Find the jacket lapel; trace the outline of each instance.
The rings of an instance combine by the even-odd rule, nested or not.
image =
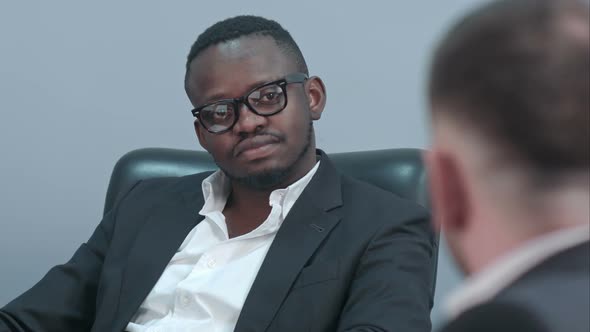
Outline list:
[[[318,149],[321,156],[321,162],[318,170],[285,219],[270,248],[247,297],[235,328],[235,332],[265,331],[268,327],[290,290],[293,283],[306,263],[340,219],[337,215],[328,212],[334,208],[342,205],[340,182],[339,175],[326,155]]]
[[[156,209],[142,227],[130,251],[127,263],[124,271],[116,319],[113,325],[113,331],[119,331],[123,330],[153,287],[169,262],[188,234],[204,217],[197,215],[204,202],[202,194],[193,188],[182,193],[174,192],[169,199]],[[199,182],[196,188],[200,188]]]

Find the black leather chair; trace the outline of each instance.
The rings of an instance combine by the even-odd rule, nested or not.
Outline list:
[[[342,172],[350,176],[370,183],[404,198],[414,201],[423,206],[429,208],[426,180],[426,175],[421,156],[422,150],[416,149],[387,149],[379,150],[328,154],[336,167]],[[216,169],[215,163],[207,152],[162,148],[146,148],[129,152],[119,159],[113,170],[108,188],[104,209],[104,213],[110,210],[121,191],[141,179],[160,177],[176,177]],[[432,285],[432,294],[434,294],[436,282],[436,272]],[[438,246],[435,250],[435,258],[438,258]],[[438,266],[435,259],[435,273]]]
[[[429,205],[426,183],[426,174],[421,157],[422,150],[416,149],[387,149],[379,150],[328,154],[338,169],[345,174],[370,183],[407,199],[414,201],[428,209]],[[141,179],[160,177],[171,177],[187,175],[216,169],[217,167],[208,153],[203,151],[198,151],[162,148],[145,148],[129,152],[119,159],[115,166],[110,179],[104,209],[104,213],[110,210],[121,190]]]

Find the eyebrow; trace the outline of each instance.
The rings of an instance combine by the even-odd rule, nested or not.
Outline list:
[[[276,77],[273,79],[265,79],[254,82],[248,85],[243,95],[231,97],[227,97],[222,93],[217,93],[205,99],[203,103],[199,105],[199,107],[205,105],[216,102],[216,101],[223,100],[232,99],[242,97],[247,93],[251,92],[254,89],[260,86],[283,79],[280,77]]]

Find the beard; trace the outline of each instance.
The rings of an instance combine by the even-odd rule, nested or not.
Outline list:
[[[276,187],[285,181],[293,171],[297,165],[304,157],[308,151],[311,145],[311,140],[313,132],[313,125],[310,120],[308,128],[306,140],[302,148],[293,162],[285,167],[281,167],[265,170],[255,174],[249,174],[245,176],[237,176],[223,168],[218,163],[218,166],[229,179],[244,186],[254,190],[267,190]]]

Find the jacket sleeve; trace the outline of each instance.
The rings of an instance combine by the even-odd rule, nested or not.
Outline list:
[[[435,251],[436,243],[427,212],[420,208],[420,212],[409,217],[403,223],[385,222],[373,237],[362,258],[351,286],[349,295],[341,314],[338,331],[355,332],[384,331],[431,332],[430,312],[433,298],[433,287],[436,259]]]
[[[77,332],[90,330],[94,319],[97,287],[102,269],[102,264],[109,247],[114,228],[117,205],[114,209],[106,214],[87,242],[81,245],[67,263],[53,267],[36,285],[0,309],[0,332],[28,331],[43,332]]]

